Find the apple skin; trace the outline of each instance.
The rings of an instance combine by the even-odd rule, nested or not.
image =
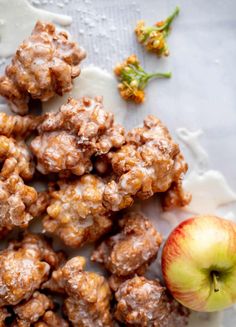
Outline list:
[[[236,224],[231,221],[213,216],[205,216],[192,217],[184,221],[172,231],[164,246],[162,256],[162,270],[164,279],[167,287],[177,301],[189,308],[196,311],[207,312],[219,311],[228,307],[236,302]],[[217,281],[214,285],[213,276],[216,276]]]

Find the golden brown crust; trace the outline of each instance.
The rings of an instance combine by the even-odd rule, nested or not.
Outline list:
[[[163,288],[158,280],[149,280],[144,277],[139,277],[137,276],[124,282],[119,288],[115,295],[117,302],[115,313],[115,316],[117,320],[123,323],[127,326],[146,327],[169,327],[184,326],[188,323],[189,310],[185,308],[168,295],[164,287]]]
[[[57,285],[57,290],[60,292],[64,290],[68,297],[66,299],[64,303],[64,311],[73,326],[80,327],[92,327],[96,326],[101,327],[109,327],[113,326],[110,310],[110,306],[111,294],[109,286],[104,277],[92,272],[84,271],[85,263],[85,258],[81,257],[75,257],[70,260],[61,268],[53,272],[51,280],[54,292],[56,290],[55,285]],[[50,282],[47,284],[50,289]]]
[[[29,298],[34,291],[39,288],[42,282],[48,277],[50,266],[45,262],[40,261],[37,254],[33,251],[24,249],[20,249],[17,251],[4,250],[0,255],[1,268],[0,271],[0,284],[3,291],[0,297],[0,305],[14,305],[20,302],[21,300]]]
[[[109,272],[113,275],[110,281],[111,288],[116,289],[120,281],[124,281],[124,277],[128,278],[135,274],[144,274],[147,268],[156,257],[162,241],[162,236],[158,233],[149,220],[139,213],[134,212],[125,215],[119,222],[121,230],[119,233],[103,241],[100,245],[94,252],[91,258],[94,261],[102,263]]]
[[[16,115],[16,116],[7,115],[6,113],[2,112],[0,112],[0,135],[3,135],[7,137],[15,137],[20,138],[18,137],[24,138],[28,136],[31,133],[36,130],[39,124],[43,119],[43,116],[26,116],[24,117]]]
[[[95,241],[110,230],[112,224],[110,218],[110,212],[103,206],[102,201],[103,192],[105,185],[102,179],[93,175],[85,175],[72,181],[64,180],[59,181],[58,184],[60,190],[50,192],[51,202],[47,209],[48,215],[44,218],[43,223],[44,228],[46,231],[58,236],[63,240],[66,245],[73,247],[78,247],[86,243]]]
[[[26,234],[21,241],[14,241],[10,242],[8,248],[0,252],[0,286],[1,290],[0,299],[0,307],[7,305],[15,305],[24,300],[28,300],[35,291],[39,288],[42,283],[48,279],[49,273],[51,268],[57,268],[59,265],[59,258],[62,256],[55,253],[47,242],[40,236],[32,234]]]
[[[36,202],[37,198],[37,193],[35,189],[29,186],[25,185],[22,179],[16,174],[12,174],[11,176],[5,179],[0,177],[0,217],[1,229],[0,233],[1,237],[7,232],[11,230],[15,227],[26,228],[28,225],[29,221],[33,219],[33,217],[30,212],[30,207]]]
[[[6,68],[5,75],[0,78],[0,94],[8,99],[14,112],[25,115],[28,111],[28,103],[30,98],[37,99],[45,102],[57,94],[62,95],[72,89],[72,80],[80,74],[80,69],[79,65],[81,61],[85,56],[84,50],[80,49],[76,43],[70,41],[66,32],[61,32],[57,33],[54,25],[50,23],[43,23],[38,20],[31,34],[18,48],[11,64]]]
[[[63,318],[56,313],[50,310],[48,311],[47,311],[41,319],[41,321],[34,324],[34,327],[69,327],[69,323]]]
[[[36,252],[41,259],[42,260],[48,263],[53,269],[57,269],[60,266],[65,262],[66,258],[65,254],[61,251],[55,252],[52,247],[51,245],[51,241],[45,238],[41,235],[25,232],[22,239],[18,240],[14,240],[10,242],[8,248],[11,249],[15,250],[22,249],[32,250]]]
[[[54,326],[63,327],[69,327],[69,323],[58,314],[51,310],[55,310],[55,306],[51,298],[37,291],[35,291],[29,300],[24,301],[14,307],[13,308],[16,317],[15,317],[14,321],[11,325],[11,327],[32,327],[30,326],[39,327],[56,327]]]
[[[31,148],[37,159],[38,163],[37,168],[41,173],[46,174],[51,172],[66,175],[70,173],[77,175],[82,175],[91,171],[92,167],[91,157],[94,155],[100,155],[109,152],[111,148],[119,148],[124,142],[124,128],[118,125],[114,125],[113,118],[113,114],[105,111],[100,98],[91,99],[89,98],[84,98],[77,100],[70,98],[66,104],[62,106],[57,113],[51,113],[47,114],[44,121],[39,127],[39,136],[34,139],[31,144]]]
[[[163,194],[162,202],[162,206],[164,210],[170,210],[174,208],[181,207],[183,207],[189,204],[191,200],[191,194],[187,192],[185,192],[182,185],[182,181],[181,180],[175,183],[175,181],[168,190],[168,191]]]
[[[41,191],[43,192],[38,192],[37,197],[37,198],[36,202],[32,204],[29,208],[29,213],[34,217],[39,217],[43,215],[46,211],[46,210],[50,203],[50,196],[48,191]]]
[[[21,327],[29,327],[33,324],[39,320],[39,318],[43,316],[47,310],[52,309],[54,308],[53,302],[49,297],[37,291],[35,291],[29,300],[17,305],[14,307],[14,311],[17,316],[16,321],[16,326]]]
[[[6,137],[7,136],[0,135],[0,162],[2,162],[1,176],[6,178],[14,173],[17,174],[25,180],[29,180],[32,179],[34,172],[34,165],[32,155],[24,141]]]
[[[170,187],[173,182],[178,182],[187,170],[187,166],[181,154],[178,146],[171,137],[168,130],[158,119],[153,116],[148,116],[144,121],[144,127],[135,128],[129,132],[126,138],[126,144],[116,151],[108,154],[114,172],[117,176],[117,180],[111,181],[106,187],[104,193],[104,203],[110,210],[117,211],[132,205],[135,197],[142,199],[150,198],[153,194],[161,192],[166,192]]]
[[[23,140],[10,138],[0,134],[0,162],[2,165],[0,173],[0,225],[1,223],[0,234],[1,238],[15,227],[26,228],[29,222],[33,217],[30,211],[30,207],[37,201],[37,191],[32,187],[25,185],[24,180],[28,180],[32,179],[34,172],[34,165],[31,153]],[[8,133],[6,127],[5,132]],[[13,132],[14,128],[10,130]],[[22,136],[26,133],[24,132]]]

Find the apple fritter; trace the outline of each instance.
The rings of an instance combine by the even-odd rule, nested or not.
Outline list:
[[[123,127],[114,124],[114,115],[105,111],[102,102],[102,98],[89,99],[91,98],[84,98],[77,100],[70,98],[66,104],[61,106],[58,112],[54,113],[48,113],[42,123],[38,127],[39,135],[31,142],[31,148],[36,157],[38,162],[37,168],[42,174],[55,173],[59,173],[64,176],[72,173],[76,175],[82,175],[91,171],[93,167],[91,160],[92,156],[101,155],[108,152],[113,148],[118,148],[123,144],[125,140]]]
[[[51,299],[47,296],[37,291],[35,292],[34,292],[30,299],[23,302],[15,306],[13,310],[16,315],[15,323],[13,323],[13,326],[25,327],[29,327],[31,326],[36,322],[44,315],[47,310],[49,310],[53,309],[54,305],[52,299]]]
[[[69,323],[58,314],[54,311],[56,307],[52,299],[48,296],[37,291],[33,293],[33,294],[29,300],[25,300],[19,304],[13,307],[13,312],[14,310],[15,317],[13,316],[14,321],[11,325],[11,327],[32,327],[30,326],[39,327],[69,327]]]
[[[33,234],[26,234],[21,241],[13,241],[9,243],[8,247],[0,252],[0,286],[1,290],[0,299],[0,307],[7,305],[15,305],[24,300],[28,300],[36,290],[40,288],[41,284],[48,279],[51,268],[56,269],[62,260],[62,253],[55,253],[49,244],[40,236]]]
[[[109,327],[113,326],[112,318],[110,310],[111,291],[105,278],[97,273],[86,271],[84,269],[86,263],[85,258],[77,256],[71,259],[62,267],[52,273],[52,278],[44,285],[53,291],[64,292],[66,293],[67,297],[64,302],[64,311],[72,325],[78,327],[95,327],[93,326]]]
[[[94,175],[88,174],[73,180],[59,180],[57,186],[59,186],[59,190],[50,190],[50,204],[47,209],[47,215],[43,221],[44,230],[58,236],[62,239],[67,246],[74,247],[79,247],[86,243],[97,241],[100,237],[111,229],[112,223],[110,219],[110,211],[103,206],[102,200],[105,183],[103,179]]]
[[[146,326],[151,327],[168,327],[185,326],[188,322],[189,310],[181,305],[168,295],[165,288],[161,286],[160,282],[157,280],[149,280],[144,277],[135,276],[135,277],[122,283],[115,295],[117,302],[115,313],[115,318],[119,321],[125,324],[125,326],[131,326],[142,327]]]
[[[4,76],[0,77],[0,95],[4,96],[9,102],[13,111],[22,115],[27,113],[29,109],[28,107],[30,99],[38,99],[45,102],[57,94],[62,95],[72,89],[73,79],[80,75],[80,63],[85,57],[85,51],[78,47],[77,43],[70,41],[67,33],[63,31],[57,32],[55,26],[50,23],[43,23],[38,21],[35,26],[31,35],[20,45],[15,54],[10,65],[6,68]]]
[[[29,225],[27,224],[34,218],[30,211],[31,206],[35,204],[37,200],[37,193],[35,189],[31,187],[24,184],[24,182],[20,176],[16,174],[13,174],[7,178],[2,178],[0,173],[0,221],[1,225],[0,230],[0,239],[7,233],[15,227],[25,228]]]
[[[133,128],[127,135],[126,142],[121,148],[116,151],[112,151],[108,153],[112,168],[117,177],[116,179],[109,182],[104,191],[104,204],[113,211],[118,211],[132,205],[135,198],[144,199],[148,199],[156,193],[166,192],[171,186],[173,182],[181,183],[181,179],[187,170],[187,165],[180,151],[179,147],[173,140],[168,130],[161,122],[161,121],[153,116],[148,116],[144,121],[143,127]]]
[[[28,225],[29,221],[33,219],[33,216],[30,212],[30,207],[36,203],[37,199],[37,192],[34,188],[26,185],[24,181],[32,180],[35,169],[32,155],[22,137],[27,136],[27,129],[31,130],[36,128],[38,120],[31,117],[9,116],[5,114],[0,114],[0,161],[1,165],[0,178],[0,238],[2,237],[15,227],[26,228]],[[15,136],[17,135],[22,138],[16,139],[7,136]]]
[[[140,214],[135,212],[127,214],[119,221],[120,232],[102,242],[94,252],[91,258],[94,261],[104,264],[105,268],[113,275],[110,278],[110,285],[112,289],[116,289],[119,283],[124,281],[125,279],[130,278],[135,274],[141,275],[145,273],[149,265],[155,260],[162,241],[162,237],[147,218]]]

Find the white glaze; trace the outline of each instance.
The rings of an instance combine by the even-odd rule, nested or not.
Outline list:
[[[204,171],[208,168],[208,155],[199,142],[199,137],[203,135],[203,131],[202,130],[198,130],[193,132],[191,132],[186,128],[178,128],[176,131],[178,137],[188,148],[192,154],[195,160],[195,167],[199,172]]]
[[[0,0],[0,57],[6,57],[14,54],[18,46],[31,32],[37,20],[43,20],[41,21],[52,22],[64,26],[70,25],[72,21],[71,17],[54,13],[33,7],[27,0]]]
[[[181,141],[183,141],[190,151],[193,157],[195,164],[192,171],[190,166],[190,172],[183,181],[183,185],[186,191],[189,191],[192,195],[192,200],[190,204],[184,208],[185,210],[194,214],[219,214],[221,207],[230,204],[236,201],[236,194],[230,187],[222,173],[216,170],[209,169],[208,156],[206,151],[201,145],[198,138],[203,134],[202,131],[190,132],[185,128],[181,128],[176,131]],[[231,207],[231,214],[229,219],[236,218],[235,208]],[[228,219],[228,214],[224,216]]]
[[[219,171],[213,170],[208,170],[202,174],[198,174],[196,171],[192,171],[183,182],[184,189],[192,194],[192,201],[186,208],[187,211],[196,214],[212,214],[217,213],[217,209],[222,206],[230,203],[236,201],[236,194],[232,191],[225,178]]]
[[[127,110],[127,106],[125,102],[121,98],[118,92],[117,87],[117,82],[114,76],[106,71],[98,67],[94,66],[89,66],[81,70],[80,76],[74,80],[74,86],[71,92],[66,94],[62,97],[58,96],[47,102],[43,104],[43,111],[46,112],[57,111],[62,104],[66,103],[67,99],[71,96],[77,98],[84,96],[94,97],[97,96],[103,96],[104,105],[106,110],[114,113],[116,121],[122,124],[124,123],[125,118]]]

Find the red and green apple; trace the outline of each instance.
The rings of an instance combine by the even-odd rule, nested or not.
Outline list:
[[[176,300],[192,310],[199,311],[209,312],[221,310],[230,306],[236,302],[236,224],[231,221],[213,216],[201,216],[188,219],[183,222],[172,231],[164,246],[162,257],[162,269],[163,275],[166,285]]]

